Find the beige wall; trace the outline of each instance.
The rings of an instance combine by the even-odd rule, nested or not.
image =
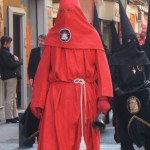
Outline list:
[[[97,4],[97,6],[98,14],[100,19],[106,20],[110,21],[113,20],[117,22],[119,22],[120,18],[119,13],[119,7],[118,3],[114,2],[106,1],[101,2],[103,3]]]

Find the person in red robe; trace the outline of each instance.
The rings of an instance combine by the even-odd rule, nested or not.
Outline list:
[[[34,115],[40,119],[38,150],[89,150],[100,150],[100,132],[91,127],[98,113],[102,113],[106,114],[110,107],[109,102],[109,98],[113,97],[112,84],[110,73],[104,49],[98,33],[88,21],[81,10],[78,0],[60,0],[60,6],[54,27],[50,30],[46,38],[43,53],[36,75],[34,83],[31,104],[31,109]]]

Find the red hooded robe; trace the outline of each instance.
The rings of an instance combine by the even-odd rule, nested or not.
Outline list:
[[[104,50],[98,34],[91,24],[87,20],[80,9],[78,0],[61,0],[57,18],[54,27],[49,32],[46,39],[43,53],[37,72],[34,83],[31,104],[31,109],[35,116],[39,117],[39,108],[43,110],[41,116],[38,150],[79,150],[80,140],[81,142],[82,130],[81,128],[82,122],[84,127],[83,130],[84,139],[86,144],[87,150],[100,150],[100,133],[92,128],[92,124],[96,117],[97,113],[97,99],[103,97],[112,97],[113,95],[110,73]],[[97,84],[94,82],[97,80]],[[83,117],[81,122],[81,116]]]

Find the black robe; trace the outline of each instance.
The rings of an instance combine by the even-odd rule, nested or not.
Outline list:
[[[150,70],[149,65],[124,65],[120,66],[114,65],[116,66],[110,66],[111,72],[112,77],[113,85],[115,96],[120,96],[116,94],[117,89],[120,89],[124,94],[134,92],[132,91],[136,91],[146,84],[146,81],[150,79]]]
[[[22,135],[28,139],[28,140],[32,138],[37,135],[38,135],[39,125],[40,119],[38,119],[34,116],[32,112],[31,113],[30,104],[24,113],[20,121],[20,122],[23,126],[22,133]]]
[[[127,139],[132,139],[135,144],[140,147],[143,146],[147,135],[147,132],[149,132],[149,127],[136,119],[137,118],[133,119],[134,117],[135,116],[143,120],[147,123],[150,123],[150,118],[147,114],[149,113],[147,112],[150,108],[150,100],[149,102],[150,96],[150,87],[149,89],[150,83],[150,70],[149,65],[125,65],[119,66],[113,65],[115,66],[111,66],[111,71],[113,84],[114,92],[115,97],[113,101],[114,121],[116,135],[115,133],[115,140],[118,142],[123,142]],[[130,112],[129,109],[129,101],[132,97],[137,98],[139,103],[139,112],[135,113],[135,114]]]

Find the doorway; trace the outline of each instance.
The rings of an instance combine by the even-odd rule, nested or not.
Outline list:
[[[17,56],[18,56],[19,60],[22,61],[23,65],[21,65],[20,70],[22,77],[22,79],[18,81],[17,93],[18,99],[17,97],[18,105],[22,108],[26,108],[28,103],[27,102],[27,83],[26,66],[26,40],[25,42],[26,36],[26,13],[24,10],[24,9],[13,7],[8,7],[8,35],[13,38],[13,43],[11,49],[11,53],[12,53]]]

